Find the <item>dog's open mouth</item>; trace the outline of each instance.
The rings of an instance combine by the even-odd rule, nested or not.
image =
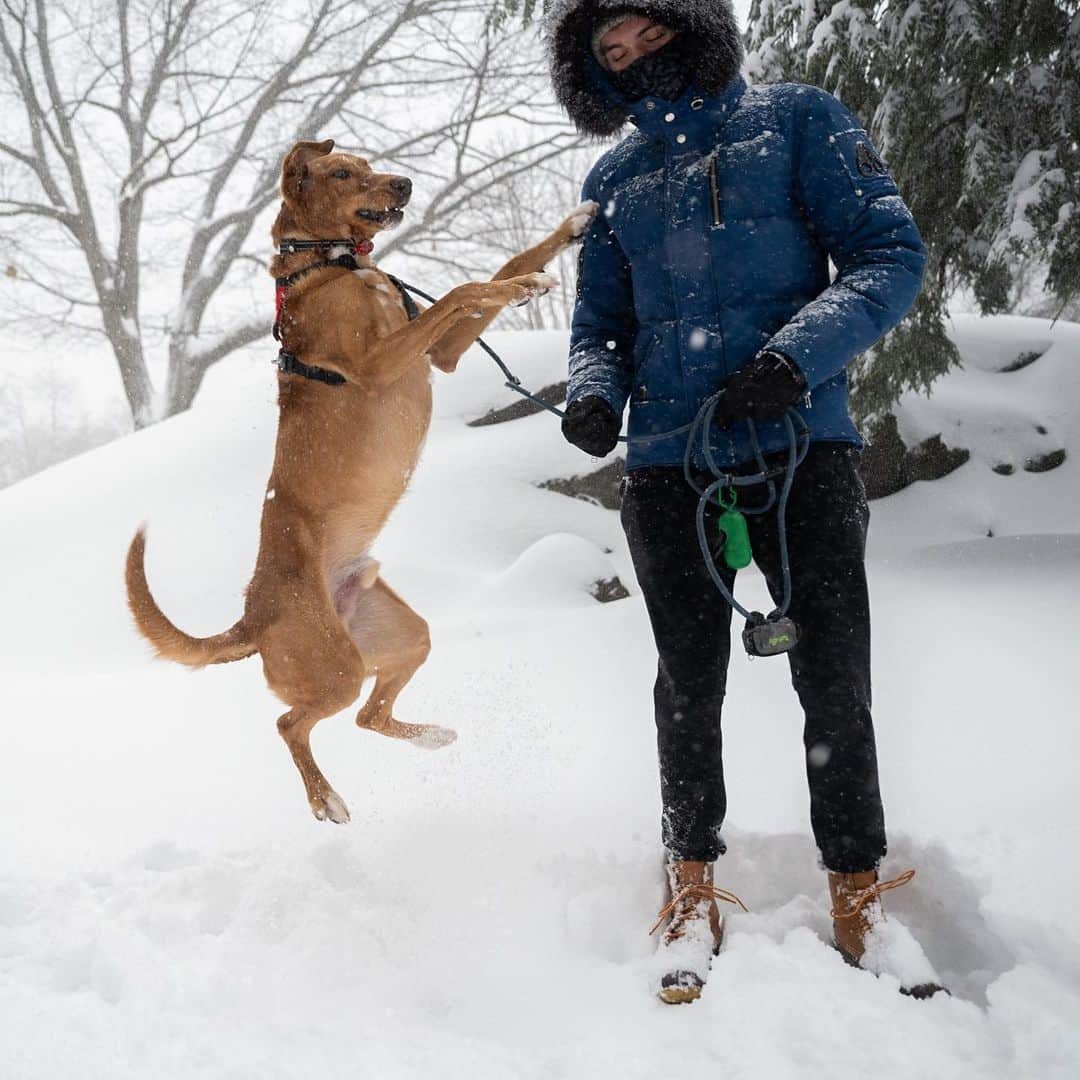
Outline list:
[[[389,228],[395,227],[400,224],[404,217],[404,211],[400,208],[382,210],[360,209],[356,211],[358,217]]]

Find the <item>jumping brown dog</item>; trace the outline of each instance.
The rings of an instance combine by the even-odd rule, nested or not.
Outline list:
[[[595,203],[582,206],[541,243],[509,261],[490,282],[461,284],[410,322],[398,288],[369,259],[373,236],[399,222],[412,190],[408,178],[375,173],[364,159],[333,151],[334,141],[298,143],[284,159],[281,180],[283,204],[273,230],[274,242],[285,247],[270,267],[274,277],[291,281],[279,327],[284,350],[331,379],[330,383],[295,372],[279,374],[279,422],[274,463],[262,516],[260,550],[240,621],[224,633],[201,640],[172,625],[152,598],[144,570],[145,529],[135,534],[126,559],[128,602],[138,628],[159,656],[195,667],[261,655],[269,688],[290,707],[277,724],[297,766],[315,817],[341,823],[350,820],[347,808],[311,756],[310,733],[316,723],[355,703],[366,677],[376,675],[374,688],[355,721],[361,727],[432,749],[450,743],[456,734],[439,726],[401,723],[392,716],[396,698],[430,653],[428,626],[382,579],[370,548],[407,487],[428,430],[432,408],[430,365],[452,373],[463,353],[506,304],[523,302],[555,284],[542,268],[583,233],[596,211]],[[287,251],[288,241],[346,241],[342,248]],[[352,245],[355,270],[339,257]]]

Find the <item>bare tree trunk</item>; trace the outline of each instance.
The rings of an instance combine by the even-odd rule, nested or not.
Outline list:
[[[137,333],[130,333],[124,319],[107,309],[103,309],[102,316],[106,334],[116,360],[134,425],[138,430],[155,422],[154,393],[144,357],[141,340]]]
[[[170,344],[170,362],[166,390],[164,412],[165,416],[171,416],[185,411],[191,407],[204,379],[206,370],[189,363],[183,355],[175,352]]]

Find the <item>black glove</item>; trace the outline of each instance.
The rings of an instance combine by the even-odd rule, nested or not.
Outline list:
[[[715,412],[716,422],[725,428],[740,420],[779,420],[789,408],[795,405],[807,390],[806,378],[791,359],[780,353],[765,351],[756,356],[748,365],[731,376],[726,385]]]
[[[566,440],[594,457],[604,457],[616,447],[621,426],[621,420],[603,398],[596,396],[588,396],[568,404],[562,423],[562,431]]]

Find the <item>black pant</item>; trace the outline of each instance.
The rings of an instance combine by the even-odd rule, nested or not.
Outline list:
[[[800,630],[799,644],[789,655],[792,682],[805,713],[804,740],[814,836],[827,869],[851,873],[875,868],[887,849],[871,716],[869,605],[864,560],[869,511],[858,467],[858,451],[847,443],[814,443],[796,474],[788,505],[786,524],[794,592],[789,613]],[[622,520],[651,621],[659,657],[655,697],[663,807],[663,840],[674,859],[713,860],[725,849],[719,833],[726,811],[720,720],[729,658],[731,611],[707,573],[697,538],[695,516],[698,497],[685,481],[681,468],[648,467],[631,471],[625,479]],[[777,604],[783,596],[776,511],[748,519],[754,557]],[[763,487],[741,488],[742,505],[761,504]],[[707,512],[708,534],[720,548],[715,505]],[[757,661],[763,664],[779,664],[778,658]],[[729,587],[735,572],[725,571]]]

